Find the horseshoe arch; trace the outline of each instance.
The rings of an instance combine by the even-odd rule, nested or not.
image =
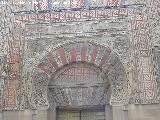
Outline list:
[[[81,63],[86,64],[93,67],[98,69],[99,70],[99,74],[102,79],[106,81],[105,83],[106,86],[109,85],[106,83],[110,83],[109,84],[111,91],[111,93],[109,103],[111,104],[116,102],[120,103],[125,104],[128,102],[129,98],[128,93],[129,95],[129,84],[126,76],[125,69],[117,54],[114,52],[108,47],[89,41],[78,41],[74,42],[69,42],[58,46],[58,47],[50,49],[37,66],[33,73],[33,90],[32,101],[36,106],[37,107],[44,107],[49,108],[50,101],[48,98],[48,87],[56,74],[69,66],[71,66],[74,64]]]

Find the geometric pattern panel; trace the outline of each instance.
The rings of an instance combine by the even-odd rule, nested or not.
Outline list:
[[[92,9],[88,10],[84,9],[85,10],[71,11],[53,11],[48,13],[30,14],[23,12],[25,13],[21,14],[14,12],[15,16],[14,18],[16,22],[17,20],[17,26],[22,23],[40,23],[38,22],[42,23],[59,22],[76,21],[94,20],[101,19],[103,20],[107,18],[109,19],[119,17],[134,17],[135,15],[138,16],[138,13],[135,13],[135,12],[137,9],[133,7],[134,8],[123,8],[119,7],[121,8],[104,9]],[[135,29],[137,28],[137,24],[136,24],[135,28],[132,26],[127,26],[131,29]],[[134,25],[133,23],[132,25]]]
[[[91,7],[98,7],[113,6],[117,6],[121,5],[122,0],[42,0],[44,1],[40,0],[36,0],[38,1],[33,1],[31,4],[30,2],[28,3],[26,2],[25,4],[29,6],[28,4],[30,4],[30,7],[25,10],[50,10],[65,9],[74,9],[72,8],[76,9],[80,8],[82,9],[83,7],[83,9]],[[20,3],[23,4],[23,2]]]

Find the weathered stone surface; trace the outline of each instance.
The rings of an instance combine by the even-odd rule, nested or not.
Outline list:
[[[65,4],[61,2],[55,6],[53,6],[45,1],[35,3],[32,1],[25,1],[13,0],[15,1],[3,2],[0,3],[0,82],[0,110],[17,110],[50,108],[57,105],[54,101],[56,95],[48,93],[48,84],[51,79],[57,75],[57,71],[65,69],[66,66],[71,65],[76,62],[80,62],[84,64],[90,64],[102,71],[99,74],[102,78],[110,81],[109,85],[111,86],[108,100],[110,104],[117,102],[125,104],[146,104],[152,106],[151,104],[159,103],[159,98],[160,76],[159,78],[160,66],[159,60],[160,34],[159,30],[160,26],[159,22],[160,16],[160,0],[112,0],[105,1],[99,0],[87,2],[80,1],[76,2],[74,0],[70,3]],[[150,109],[147,113],[143,105],[144,111],[141,113],[149,116],[145,118],[141,115],[139,119],[133,116],[136,114],[132,110],[128,110],[129,119],[139,120],[143,119],[156,119]],[[7,112],[4,112],[4,120],[10,119],[10,116],[6,116]],[[19,114],[8,113],[16,119]],[[121,113],[119,106],[115,111]],[[108,84],[104,83],[107,88]],[[32,114],[33,113],[29,113],[31,118]],[[134,108],[139,111],[139,108]],[[89,7],[93,9],[88,10]],[[69,9],[65,10],[61,8]],[[36,114],[41,114],[40,112]]]

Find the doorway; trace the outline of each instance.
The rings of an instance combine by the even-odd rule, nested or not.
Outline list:
[[[80,110],[76,109],[57,109],[57,119],[55,120],[105,120],[105,110],[104,108],[102,109],[90,108],[92,109],[78,109]]]

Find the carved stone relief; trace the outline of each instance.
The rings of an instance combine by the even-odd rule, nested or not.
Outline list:
[[[33,81],[36,84],[33,84],[34,89],[35,93],[33,93],[33,98],[36,104],[39,106],[48,105],[46,89],[47,91],[47,85],[49,81],[52,81],[52,76],[56,75],[55,72],[64,66],[73,62],[85,62],[94,64],[96,66],[102,70],[101,75],[102,73],[103,78],[107,78],[110,82],[111,88],[111,97],[110,102],[119,102],[126,103],[129,97],[129,85],[125,71],[125,70],[121,62],[116,54],[112,53],[112,51],[106,47],[90,42],[70,42],[72,43],[65,44],[56,48],[57,49],[51,49],[51,50],[46,56],[38,65],[36,69],[37,73],[35,73]],[[51,98],[58,99],[60,103],[56,103],[56,101],[52,102],[52,104],[64,105],[69,104],[75,104],[74,102],[72,103],[67,102],[62,100],[67,100],[67,98],[62,98],[64,97],[60,96],[56,98],[56,94],[54,93],[61,94],[66,94],[66,89],[65,91],[63,87],[59,87],[56,89],[54,88],[50,89],[51,92],[52,93],[47,94],[52,96],[48,98]],[[60,81],[66,78],[58,78],[61,76],[59,76],[49,84],[53,85],[53,82],[56,86],[56,82]],[[100,87],[100,90],[98,86],[98,90],[103,91],[106,86],[104,87]],[[81,92],[76,91],[75,95],[78,92],[80,95],[84,89],[80,89]],[[84,104],[83,101],[82,99],[82,104]],[[65,85],[67,86],[67,82]],[[68,92],[71,90],[67,90]],[[50,94],[53,93],[54,95]],[[63,84],[62,82],[61,85]]]

